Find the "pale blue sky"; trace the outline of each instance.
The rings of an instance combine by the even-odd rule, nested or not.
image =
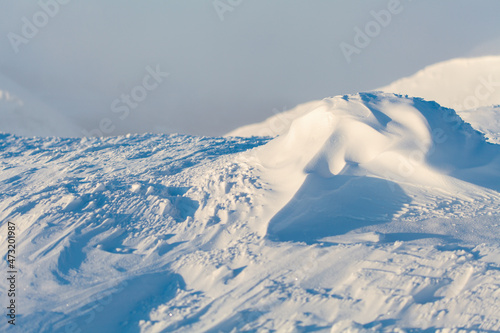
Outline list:
[[[374,19],[370,11],[386,10],[392,1],[264,0],[220,0],[233,10],[225,12],[221,21],[212,1],[193,0],[173,1],[73,0],[59,8],[59,12],[15,53],[7,36],[10,31],[22,36],[23,16],[33,21],[33,16],[41,10],[36,1],[0,1],[0,71],[35,93],[48,104],[67,113],[88,129],[95,127],[103,117],[111,118],[117,128],[111,135],[132,132],[172,132],[215,135],[223,134],[238,126],[261,120],[273,114],[273,109],[290,108],[300,103],[333,95],[372,89],[413,73],[427,65],[455,57],[500,53],[500,25],[498,21],[500,0],[471,1],[455,0],[401,0],[398,13],[391,16],[391,22],[372,38],[370,44],[352,57],[348,64],[339,46],[343,42],[354,45],[355,27],[363,28]],[[157,66],[171,74],[122,120],[109,110],[112,102],[142,82],[148,66]]]

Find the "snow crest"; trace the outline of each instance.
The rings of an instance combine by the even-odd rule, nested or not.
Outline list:
[[[489,56],[487,57],[453,59],[429,66],[411,76],[400,79],[386,86],[373,89],[377,91],[399,94],[422,98],[429,101],[434,101],[445,107],[454,109],[460,115],[475,128],[482,131],[494,143],[500,132],[496,119],[489,110],[496,105],[500,105],[500,56]],[[227,136],[277,136],[286,132],[294,119],[307,113],[321,105],[322,101],[312,101],[297,106],[291,110],[279,113],[260,123],[252,124],[231,131]]]
[[[486,142],[484,136],[462,120],[453,110],[441,107],[434,102],[427,102],[421,99],[381,93],[361,93],[324,99],[318,107],[294,120],[288,131],[256,151],[263,166],[268,169],[268,178],[275,188],[283,188],[283,201],[288,203],[270,222],[270,233],[281,240],[310,241],[321,236],[336,235],[361,227],[390,220],[406,206],[420,199],[429,204],[461,196],[463,200],[474,200],[479,192],[497,198],[496,192],[500,191],[500,146]],[[430,187],[437,194],[430,196],[426,193]]]

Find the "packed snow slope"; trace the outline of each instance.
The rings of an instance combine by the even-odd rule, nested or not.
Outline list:
[[[15,332],[457,332],[500,332],[500,145],[489,142],[452,110],[421,99],[381,93],[363,93],[325,99],[290,123],[289,129],[277,138],[208,138],[177,135],[146,135],[97,139],[26,138],[5,134],[0,137],[0,236],[4,245],[7,220],[17,223],[19,285],[19,314],[15,328],[2,321],[0,329]],[[5,303],[6,282],[1,279],[0,292]],[[7,271],[3,260],[0,270]]]
[[[490,108],[500,104],[500,55],[474,58],[462,58],[449,60],[426,67],[410,77],[403,78],[383,87],[374,90],[379,91],[419,97],[429,101],[436,101],[441,105],[456,110],[460,116],[464,115],[465,120],[484,133],[493,140],[489,135],[499,130],[497,117]],[[227,136],[275,136],[286,132],[292,121],[296,118],[314,109],[322,101],[312,101],[297,106],[291,110],[274,115],[260,123],[248,125],[231,131]]]
[[[71,120],[45,104],[29,91],[0,73],[0,131],[11,133],[18,135],[31,136],[81,136],[81,129]]]

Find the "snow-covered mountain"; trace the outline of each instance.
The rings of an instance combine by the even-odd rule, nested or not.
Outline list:
[[[500,131],[497,120],[490,118],[499,109],[492,106],[500,105],[500,56],[489,56],[487,57],[453,59],[429,66],[409,77],[398,80],[384,87],[377,88],[373,90],[424,98],[429,101],[436,101],[441,105],[456,110],[459,115],[464,115],[469,123],[489,136]],[[275,136],[285,133],[294,119],[314,109],[322,101],[313,101],[299,105],[291,110],[280,113],[270,117],[263,122],[249,125],[231,131],[227,136],[241,136],[245,137],[262,135]],[[490,139],[495,141],[495,136]]]
[[[11,133],[18,135],[31,136],[57,136],[76,137],[82,135],[81,129],[72,121],[67,117],[48,106],[27,90],[0,73],[0,132]]]
[[[3,320],[1,328],[28,332],[412,332],[425,331],[448,332],[470,331],[494,332],[500,330],[500,235],[500,145],[489,142],[452,110],[424,100],[385,93],[363,93],[323,99],[289,121],[289,129],[277,138],[214,138],[173,135],[145,135],[96,139],[26,138],[5,134],[0,137],[0,237],[5,238],[7,220],[17,225],[20,317],[14,329]],[[0,291],[3,296],[9,286],[2,278]]]

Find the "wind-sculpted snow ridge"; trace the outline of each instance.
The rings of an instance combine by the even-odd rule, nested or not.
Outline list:
[[[342,234],[348,231],[384,222],[391,216],[405,214],[421,214],[417,210],[425,204],[437,216],[454,216],[447,203],[457,200],[458,206],[466,208],[471,203],[487,198],[495,203],[481,213],[493,213],[499,208],[498,193],[500,189],[500,146],[486,142],[484,136],[462,120],[453,110],[440,107],[436,103],[391,94],[375,93],[361,93],[324,99],[322,104],[294,121],[287,132],[257,152],[264,166],[268,167],[275,187],[286,187],[293,198],[288,203],[270,222],[270,230],[273,236],[281,240],[299,240],[308,242],[321,236]],[[462,208],[459,215],[465,214]]]
[[[452,59],[428,66],[411,76],[400,79],[386,86],[373,89],[382,92],[399,94],[422,98],[429,101],[435,101],[442,106],[454,109],[462,117],[474,127],[484,133],[493,143],[500,134],[500,129],[494,120],[492,124],[490,108],[500,104],[500,56],[489,56],[485,57]],[[245,137],[256,136],[277,136],[286,132],[293,120],[307,113],[321,104],[321,101],[313,101],[301,104],[290,110],[272,116],[260,123],[247,125],[236,129],[227,134],[227,136],[241,136]]]
[[[288,130],[277,138],[216,138],[148,135],[97,139],[22,138],[10,135],[0,136],[0,236],[5,237],[6,221],[14,221],[18,229],[21,315],[15,328],[20,332],[458,332],[495,332],[500,330],[500,267],[499,224],[500,190],[499,146],[489,142],[451,110],[421,99],[381,93],[363,93],[325,99],[291,123]],[[5,294],[6,282],[0,282],[0,292]]]

